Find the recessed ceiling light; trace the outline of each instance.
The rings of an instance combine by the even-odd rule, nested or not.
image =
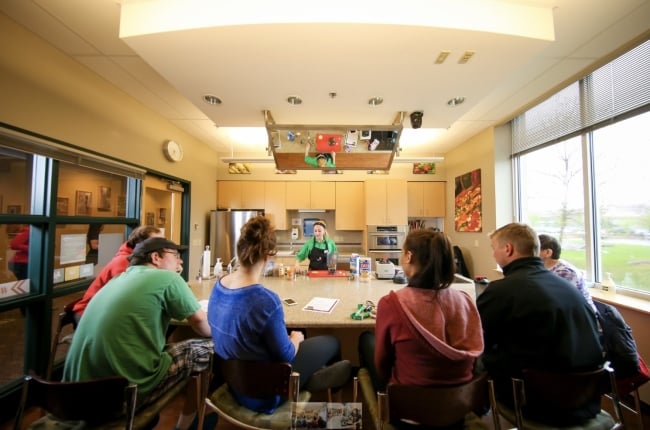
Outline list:
[[[370,99],[369,98],[368,104],[372,106],[376,106],[382,104],[383,102],[383,98],[381,97],[374,97]]]
[[[222,103],[221,99],[213,95],[208,94],[203,96],[204,101],[208,104],[213,105],[219,105]]]
[[[459,96],[461,97],[455,97],[451,99],[447,102],[448,106],[453,107],[454,107],[461,104],[465,101],[465,97]]]
[[[466,50],[460,58],[458,62],[460,64],[465,64],[474,56],[475,52],[475,51],[470,50]]]
[[[444,62],[450,54],[451,52],[447,50],[443,50],[445,51],[441,51],[435,61],[435,64],[440,64],[444,63]]]
[[[302,103],[302,99],[298,96],[290,96],[287,98],[287,102],[292,105],[299,105]]]

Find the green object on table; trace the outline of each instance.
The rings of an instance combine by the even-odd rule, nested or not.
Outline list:
[[[368,318],[376,318],[376,307],[372,301],[368,300],[365,304],[357,304],[357,310],[350,315],[351,318],[355,320],[362,320]]]

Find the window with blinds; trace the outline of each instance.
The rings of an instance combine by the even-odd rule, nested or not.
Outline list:
[[[578,81],[570,85],[514,119],[512,123],[513,145],[512,154],[521,153],[536,147],[557,141],[615,121],[620,117],[650,104],[650,40],[638,46]]]

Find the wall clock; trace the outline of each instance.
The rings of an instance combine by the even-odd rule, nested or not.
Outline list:
[[[180,144],[173,140],[168,140],[163,145],[163,152],[166,158],[170,161],[177,162],[183,160],[183,148]]]

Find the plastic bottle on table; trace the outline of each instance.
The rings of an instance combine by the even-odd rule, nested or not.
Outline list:
[[[614,281],[610,272],[606,272],[604,280],[601,283],[601,288],[604,293],[611,294],[616,294],[616,285]]]

